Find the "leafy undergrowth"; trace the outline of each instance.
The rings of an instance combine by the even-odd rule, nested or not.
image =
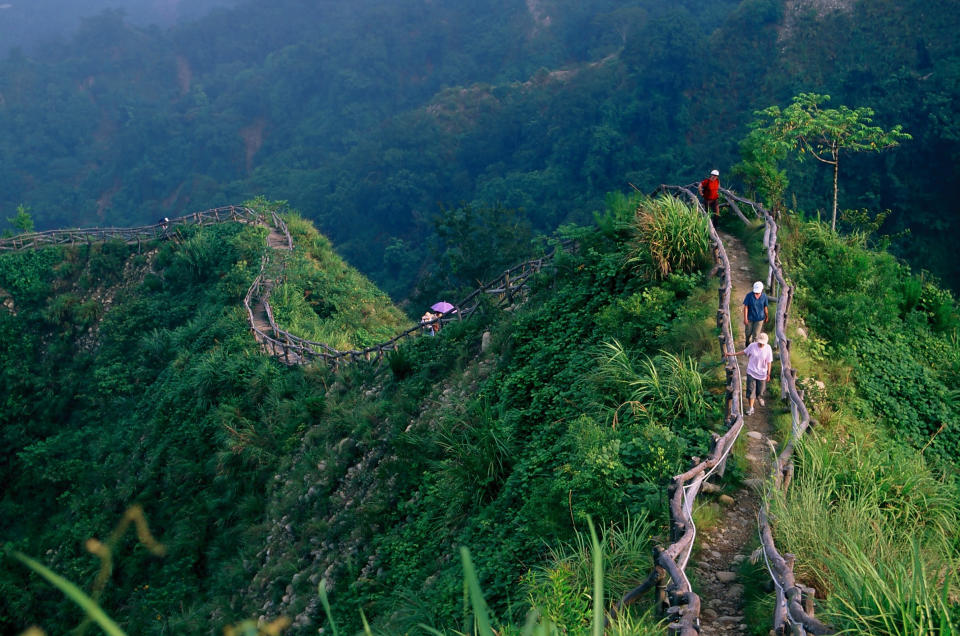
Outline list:
[[[465,608],[459,547],[470,547],[486,600],[506,633],[517,632],[531,606],[568,633],[586,631],[592,618],[583,577],[583,532],[590,517],[599,526],[608,557],[607,602],[647,574],[651,562],[646,547],[666,521],[665,483],[693,455],[703,455],[722,421],[719,364],[715,359],[715,292],[702,271],[671,274],[659,283],[646,276],[653,263],[629,261],[639,200],[613,196],[598,229],[570,228],[578,249],[557,258],[555,271],[538,276],[526,304],[503,311],[487,306],[469,322],[448,324],[438,337],[411,340],[379,367],[349,366],[336,376],[321,367],[287,368],[261,354],[250,336],[240,301],[258,266],[264,230],[237,225],[185,230],[181,242],[160,245],[141,281],[129,281],[102,315],[96,346],[80,351],[77,334],[50,320],[57,297],[66,275],[49,269],[59,257],[13,255],[0,257],[1,284],[17,311],[1,311],[4,410],[2,414],[5,494],[0,504],[0,528],[11,546],[84,586],[100,564],[81,547],[88,537],[104,534],[129,505],[141,504],[167,556],[152,556],[129,537],[117,543],[116,568],[100,604],[130,633],[195,633],[216,630],[246,617],[290,617],[292,634],[313,633],[328,622],[316,589],[324,584],[338,625],[358,630],[363,612],[378,633],[424,633],[424,628],[471,631],[472,610]],[[79,623],[72,607],[17,566],[0,572],[2,622],[20,630],[32,622],[59,633]],[[318,237],[298,281],[340,267]],[[642,607],[618,627],[621,633],[649,633]],[[571,600],[553,608],[554,586]],[[380,299],[361,289],[355,306]],[[350,286],[334,273],[331,284],[342,292]],[[310,231],[291,221],[302,242]],[[84,264],[69,279],[81,280]]]

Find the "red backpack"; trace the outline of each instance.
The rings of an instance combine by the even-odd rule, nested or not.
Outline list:
[[[705,200],[713,200],[718,198],[719,192],[719,180],[708,178],[701,182],[701,187]]]

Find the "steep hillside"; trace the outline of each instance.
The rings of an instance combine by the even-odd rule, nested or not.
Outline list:
[[[242,299],[258,269],[267,231],[257,226],[231,223],[206,227],[178,226],[171,241],[138,245],[112,242],[5,253],[0,257],[2,368],[3,511],[0,532],[9,545],[44,557],[81,584],[98,569],[82,546],[91,536],[106,537],[128,507],[141,502],[156,535],[168,546],[167,558],[159,560],[126,544],[104,602],[133,633],[147,633],[158,612],[176,622],[192,597],[213,599],[210,589],[241,589],[246,580],[236,542],[264,512],[263,489],[276,465],[323,408],[324,374],[284,367],[262,355],[250,332]],[[357,333],[400,330],[406,319],[361,276],[347,266],[318,237],[309,253],[323,258],[345,311],[375,299],[384,306],[375,316],[357,314],[341,338],[355,347]],[[23,578],[5,569],[1,616],[5,631],[19,631],[33,622],[58,630],[74,623],[72,610],[38,588],[23,587]],[[212,621],[209,601],[201,601],[204,623]],[[228,605],[217,605],[226,617],[237,615]]]
[[[142,504],[154,536],[166,546],[166,557],[154,557],[128,535],[117,544],[116,568],[100,602],[131,633],[200,632],[251,616],[292,617],[295,633],[311,633],[325,621],[315,589],[321,580],[330,588],[338,622],[357,626],[361,611],[388,630],[460,624],[461,575],[455,551],[464,544],[474,551],[490,601],[505,620],[521,620],[517,585],[530,591],[532,603],[550,594],[536,567],[548,543],[570,539],[591,514],[608,532],[626,533],[634,545],[610,597],[623,593],[646,561],[651,526],[626,524],[624,508],[637,520],[659,518],[665,510],[659,482],[704,448],[718,420],[716,395],[691,393],[690,410],[652,401],[646,415],[618,407],[630,391],[603,343],[618,337],[631,359],[648,360],[663,378],[679,373],[700,387],[715,385],[714,361],[697,362],[711,342],[709,292],[700,273],[674,274],[661,284],[645,274],[649,257],[622,221],[632,217],[635,203],[620,199],[603,232],[580,231],[578,252],[560,257],[552,274],[539,277],[526,304],[502,311],[489,307],[468,322],[447,324],[437,338],[420,338],[405,345],[378,369],[359,364],[333,376],[319,367],[286,367],[258,352],[238,304],[264,241],[262,230],[237,224],[208,227],[139,255],[123,244],[17,253],[0,258],[10,310],[4,312],[4,464],[3,534],[13,547],[36,556],[78,583],[91,580],[99,563],[81,547],[89,536],[105,537],[129,505]],[[58,631],[75,624],[71,608],[18,567],[3,573],[3,623],[18,630],[33,622]],[[107,287],[116,290],[94,333],[77,315],[53,312],[77,294],[77,308],[93,301],[86,273],[107,267],[105,254],[113,254]],[[657,353],[682,341],[698,359]],[[569,613],[564,619],[578,626],[587,616]],[[350,306],[363,307],[363,291]],[[321,271],[337,272],[335,261]]]

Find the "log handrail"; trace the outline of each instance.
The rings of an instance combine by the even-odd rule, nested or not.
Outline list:
[[[781,365],[781,397],[791,405],[792,431],[772,469],[773,486],[784,492],[788,489],[794,469],[793,454],[798,441],[815,421],[811,418],[804,400],[804,392],[798,389],[796,383],[797,371],[793,368],[790,357],[791,341],[785,333],[795,288],[789,283],[779,257],[778,225],[773,215],[760,204],[740,196],[730,190],[721,188],[721,192],[730,206],[741,218],[745,218],[740,211],[740,205],[749,206],[753,213],[765,223],[764,244],[767,252],[768,274],[768,286],[779,299],[775,316],[775,333]],[[805,610],[799,599],[806,598],[812,599],[812,590],[798,585],[793,575],[793,555],[781,555],[774,542],[769,516],[769,500],[765,498],[759,517],[759,529],[763,552],[778,598],[773,624],[775,633],[785,633],[788,628],[800,633],[821,634],[833,634],[834,630],[816,619]]]
[[[169,238],[173,227],[191,225],[210,225],[227,222],[242,222],[253,223],[263,221],[263,216],[250,208],[239,206],[224,206],[173,218],[168,221],[155,224],[128,228],[92,228],[58,229],[16,235],[12,237],[0,238],[0,251],[12,251],[39,248],[48,245],[67,245],[114,240],[121,240],[127,243],[133,243],[139,240],[160,240]]]
[[[271,287],[283,278],[285,259],[271,259],[269,250],[262,256],[260,270],[243,298],[252,333],[268,353],[286,364],[299,364],[319,361],[338,368],[340,363],[363,359],[377,363],[388,352],[396,349],[401,340],[419,334],[425,326],[470,318],[480,306],[480,298],[485,294],[497,297],[496,306],[512,304],[516,296],[524,297],[529,290],[528,279],[551,263],[557,252],[570,248],[574,241],[562,241],[546,255],[510,267],[494,280],[482,284],[456,305],[456,310],[426,323],[419,323],[384,341],[359,350],[339,350],[327,344],[304,339],[283,329],[276,323],[269,300]],[[292,237],[284,220],[275,210],[271,210],[268,217],[245,206],[223,206],[170,219],[156,224],[127,228],[98,228],[58,229],[23,234],[0,239],[0,252],[33,249],[50,246],[117,240],[138,244],[145,240],[166,240],[176,235],[175,228],[188,225],[210,225],[229,222],[259,223],[271,226],[284,236],[286,250],[294,250]],[[268,333],[256,325],[254,306],[262,302],[270,329]]]
[[[643,582],[624,596],[608,613],[607,624],[655,584],[660,586],[666,576],[672,581],[658,600],[669,607],[660,607],[672,619],[667,629],[685,636],[699,635],[700,599],[692,590],[685,572],[697,532],[692,517],[693,502],[708,478],[717,470],[722,475],[725,460],[744,425],[739,364],[727,358],[725,362],[727,399],[726,434],[715,437],[710,455],[685,472],[674,477],[669,490],[672,543],[664,549],[655,549],[653,569]],[[792,454],[797,440],[812,423],[802,393],[796,387],[796,372],[791,365],[786,327],[793,289],[788,283],[779,259],[778,227],[772,215],[759,204],[725,189],[720,189],[729,207],[746,224],[750,223],[738,204],[748,206],[765,223],[764,246],[767,250],[769,269],[767,286],[778,299],[775,323],[775,335],[780,353],[782,397],[790,402],[793,416],[793,430],[790,438],[774,465],[772,478],[777,488],[787,489],[793,471]],[[769,501],[764,499],[758,521],[762,549],[778,597],[772,625],[777,634],[785,634],[788,627],[795,634],[833,634],[834,630],[812,616],[812,590],[797,585],[793,573],[793,557],[784,558],[776,548],[769,520]],[[730,307],[732,284],[729,260],[721,239],[699,198],[695,183],[684,186],[661,185],[652,196],[662,193],[689,200],[707,219],[717,272],[721,280],[717,318],[721,355],[727,353],[727,344],[734,345]],[[805,610],[799,599],[807,600],[810,613]]]
[[[418,323],[385,341],[371,345],[360,350],[339,350],[327,344],[313,341],[295,335],[275,325],[269,303],[269,293],[263,294],[264,285],[252,285],[245,301],[249,316],[254,315],[249,303],[255,299],[264,304],[275,336],[268,336],[257,330],[259,338],[269,340],[273,348],[281,347],[286,351],[292,350],[297,354],[291,363],[321,361],[337,368],[340,363],[357,361],[361,359],[376,363],[380,362],[386,353],[395,350],[403,339],[419,335],[426,326],[468,319],[479,309],[481,296],[486,294],[498,297],[494,303],[499,307],[512,304],[517,294],[524,296],[529,290],[528,279],[552,261],[557,252],[570,248],[572,241],[563,241],[546,255],[520,263],[506,270],[497,278],[482,284],[454,306],[455,310],[432,320]],[[261,267],[261,272],[257,280],[262,281],[268,265],[266,261]],[[288,361],[286,354],[282,361]]]

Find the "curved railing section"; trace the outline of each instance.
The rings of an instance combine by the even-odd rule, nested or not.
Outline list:
[[[338,350],[326,344],[309,340],[295,335],[279,327],[274,320],[269,303],[269,291],[274,281],[268,277],[272,262],[269,253],[265,255],[261,265],[260,273],[251,286],[244,301],[255,336],[269,353],[286,364],[301,364],[313,362],[322,362],[336,369],[340,364],[363,360],[376,363],[382,360],[386,353],[395,350],[403,340],[423,333],[424,327],[439,323],[466,320],[479,309],[483,296],[494,296],[496,306],[507,306],[526,295],[529,290],[529,279],[553,261],[556,252],[570,246],[572,242],[564,242],[543,257],[530,260],[505,270],[499,277],[480,286],[454,305],[455,309],[431,321],[420,323],[407,329],[386,341],[357,350]],[[252,304],[262,303],[266,313],[269,330],[257,325],[255,318],[256,312]]]
[[[250,208],[239,206],[225,206],[174,218],[158,224],[128,228],[107,228],[59,229],[18,235],[0,239],[0,251],[10,251],[39,248],[54,245],[74,245],[113,240],[120,240],[127,243],[140,243],[146,241],[168,239],[172,234],[173,229],[179,226],[196,225],[209,225],[226,222],[237,222],[254,223],[263,221],[263,216]]]
[[[695,499],[713,473],[722,474],[729,453],[744,425],[739,365],[730,358],[725,358],[727,413],[725,420],[727,431],[723,436],[715,435],[710,455],[687,471],[675,477],[670,487],[671,544],[664,549],[654,548],[654,568],[643,582],[625,595],[610,612],[608,621],[651,589],[657,589],[656,602],[671,620],[668,629],[683,636],[699,635],[700,598],[692,589],[685,572],[696,535],[692,514]],[[787,280],[779,258],[778,227],[773,216],[759,204],[722,188],[723,194],[731,210],[746,224],[751,223],[739,206],[749,207],[765,224],[763,245],[767,250],[769,269],[767,286],[778,299],[775,321],[775,335],[781,359],[781,397],[789,401],[793,418],[793,433],[773,466],[773,486],[785,490],[789,485],[793,472],[792,456],[796,443],[812,422],[803,399],[803,392],[796,387],[797,372],[790,363],[790,341],[786,336],[786,327],[793,291]],[[834,630],[813,617],[813,590],[797,584],[793,571],[794,555],[780,553],[775,546],[769,518],[769,500],[764,498],[758,522],[763,554],[777,595],[773,624],[774,632],[780,634],[833,634]],[[734,348],[730,310],[732,287],[730,263],[719,235],[696,193],[696,184],[682,186],[661,185],[653,194],[664,193],[688,199],[707,219],[718,274],[720,281],[717,319],[722,356]]]
[[[0,239],[0,251],[36,249],[49,246],[86,244],[117,239],[131,244],[173,238],[177,227],[189,225],[209,225],[227,222],[258,223],[272,228],[280,237],[275,249],[267,249],[262,257],[260,270],[243,298],[252,333],[266,352],[287,364],[323,362],[337,368],[340,364],[362,360],[377,362],[388,352],[396,349],[401,340],[420,334],[425,326],[467,319],[477,311],[484,296],[495,296],[495,306],[511,305],[529,291],[529,278],[551,263],[558,250],[568,249],[574,242],[564,241],[543,257],[530,260],[505,270],[499,277],[480,286],[455,305],[455,310],[429,322],[418,324],[383,342],[358,350],[338,350],[326,344],[302,338],[280,327],[275,320],[269,298],[272,287],[283,279],[286,259],[283,253],[294,250],[292,237],[282,217],[274,210],[268,216],[247,207],[225,206],[174,218],[152,225],[127,228],[97,228],[54,230],[24,234]],[[268,247],[273,242],[268,235]]]

